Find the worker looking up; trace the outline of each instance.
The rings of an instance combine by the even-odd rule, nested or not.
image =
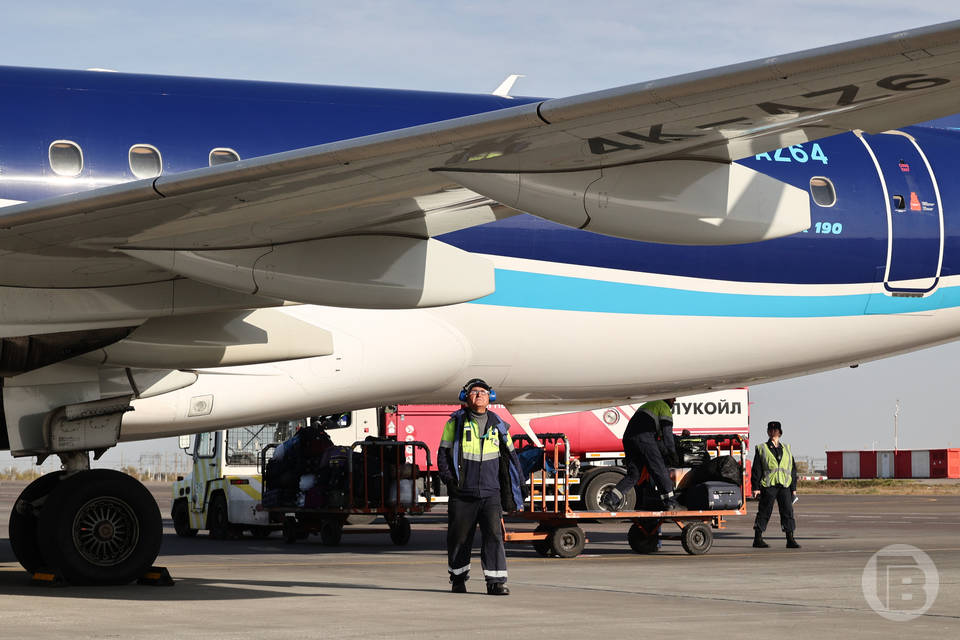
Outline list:
[[[515,511],[523,507],[523,474],[506,423],[487,407],[496,394],[482,379],[472,379],[465,384],[459,398],[465,406],[451,415],[444,428],[438,451],[438,474],[449,489],[447,542],[449,575],[453,593],[465,593],[470,569],[470,559],[474,536],[478,523],[481,531],[481,562],[488,595],[508,595],[506,562],[501,523],[503,511]]]
[[[626,493],[635,486],[641,475],[642,469],[646,466],[653,481],[656,485],[665,510],[674,511],[681,508],[674,495],[674,486],[665,464],[661,445],[671,458],[676,457],[672,428],[673,424],[672,413],[675,398],[646,402],[636,411],[625,429],[622,440],[627,470],[625,477],[612,489],[601,497],[600,505],[611,511],[621,511],[624,504]]]
[[[790,446],[780,442],[782,431],[781,422],[771,421],[767,425],[768,441],[757,446],[751,472],[751,486],[754,498],[760,497],[754,526],[755,536],[752,547],[765,548],[769,546],[762,538],[772,512],[774,500],[778,504],[781,526],[786,535],[786,548],[801,548],[794,538],[795,524],[792,502],[796,494],[797,472]]]

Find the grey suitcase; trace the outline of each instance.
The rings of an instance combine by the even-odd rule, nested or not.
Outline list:
[[[741,489],[739,485],[720,481],[710,481],[693,486],[687,490],[685,495],[687,508],[691,510],[720,510],[737,509],[741,502]]]

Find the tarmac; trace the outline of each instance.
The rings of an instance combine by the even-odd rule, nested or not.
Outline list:
[[[510,597],[487,597],[482,579],[470,580],[467,595],[450,594],[445,571],[445,516],[441,510],[415,519],[411,541],[406,547],[393,546],[387,534],[345,535],[339,547],[326,547],[315,536],[288,546],[277,534],[264,540],[213,541],[203,534],[190,540],[176,537],[170,521],[168,488],[152,487],[165,517],[165,534],[158,564],[167,567],[175,580],[175,586],[51,587],[34,585],[11,554],[3,515],[0,530],[0,634],[3,638],[239,638],[479,638],[604,637],[613,635],[733,638],[775,636],[789,638],[960,637],[960,496],[802,496],[797,505],[799,550],[786,550],[775,513],[768,530],[769,549],[751,549],[754,502],[748,503],[749,516],[728,519],[726,530],[715,531],[714,547],[703,556],[686,555],[678,541],[664,541],[661,550],[652,555],[635,555],[626,544],[627,522],[584,523],[589,541],[583,554],[575,559],[542,558],[527,544],[508,545]],[[0,513],[7,514],[23,483],[0,482]],[[478,550],[472,566],[476,577],[481,575]],[[507,523],[510,529],[531,528],[531,523]],[[912,547],[880,551],[893,543]],[[892,621],[880,613],[911,620]]]

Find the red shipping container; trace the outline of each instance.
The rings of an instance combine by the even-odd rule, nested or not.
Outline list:
[[[912,456],[911,451],[906,450],[904,451],[896,451],[894,464],[895,468],[895,478],[912,478]]]
[[[947,477],[952,478],[960,478],[960,449],[947,449]]]
[[[843,479],[843,451],[827,451],[827,477],[830,479]]]
[[[945,449],[940,449],[936,450],[930,450],[930,478],[943,478],[947,477],[947,467],[948,451]]]
[[[877,477],[877,453],[874,451],[860,451],[860,460],[859,477],[862,479],[871,479]]]

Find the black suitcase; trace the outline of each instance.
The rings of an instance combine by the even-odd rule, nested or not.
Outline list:
[[[689,510],[720,510],[735,509],[740,506],[741,496],[741,490],[739,485],[718,481],[710,481],[693,486],[685,492],[686,505]]]

